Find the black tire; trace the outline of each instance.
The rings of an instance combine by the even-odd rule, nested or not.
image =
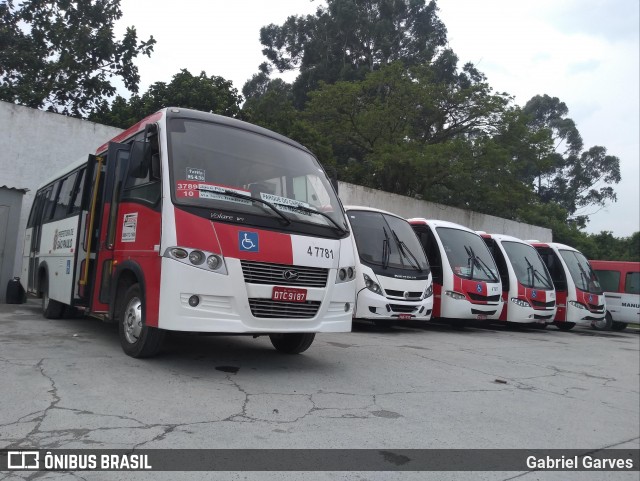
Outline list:
[[[611,326],[611,330],[616,331],[622,331],[626,329],[628,324],[623,322],[615,321],[613,321]]]
[[[453,329],[458,330],[462,330],[466,328],[468,324],[468,320],[466,319],[451,319],[450,324]]]
[[[570,322],[561,322],[555,324],[558,329],[564,331],[568,331],[572,329],[577,324]]]
[[[49,295],[48,286],[48,280],[45,276],[42,281],[41,288],[42,308],[43,312],[43,316],[48,319],[60,319],[64,311],[65,305],[57,301],[50,299]]]
[[[591,325],[592,328],[599,331],[607,331],[611,329],[613,321],[611,316],[609,312],[607,312],[604,318],[600,321],[593,321]]]
[[[290,354],[298,354],[307,350],[313,342],[315,337],[315,333],[291,333],[289,334],[273,334],[269,336],[272,344],[279,352]]]
[[[123,298],[119,303],[117,307],[117,321],[119,325],[119,335],[122,348],[125,353],[130,356],[136,358],[145,358],[154,356],[160,351],[165,335],[165,331],[145,325],[145,312],[144,297],[141,291],[139,284],[133,284],[127,290]]]

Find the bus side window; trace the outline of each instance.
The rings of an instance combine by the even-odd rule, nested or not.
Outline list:
[[[159,153],[155,147],[143,142],[136,142],[137,145],[133,145],[129,170],[126,177],[122,197],[122,202],[131,201],[136,201],[156,206],[161,198],[161,183],[159,179],[153,179],[151,174],[152,156],[159,156]]]
[[[83,198],[84,178],[86,171],[86,166],[78,172],[71,196],[69,210],[69,215],[74,215],[80,212],[82,199]]]
[[[640,272],[627,272],[625,280],[625,293],[636,294],[640,294]]]
[[[428,260],[432,273],[433,281],[439,284],[443,284],[443,275],[442,260],[436,239],[431,231],[428,227],[420,228],[417,232],[416,232],[422,245]]]
[[[539,250],[540,256],[550,272],[555,289],[559,291],[567,291],[567,282],[564,270],[559,260],[553,251]]]
[[[71,198],[77,174],[78,173],[74,173],[69,176],[59,181],[60,185],[54,209],[51,216],[51,220],[58,220],[66,217],[71,203]]]
[[[45,223],[51,220],[54,213],[60,187],[60,182],[58,181],[51,187],[53,188],[48,189],[49,195],[45,197],[42,216],[41,219],[41,223]]]
[[[490,251],[496,263],[499,273],[500,278],[502,283],[502,291],[508,291],[510,287],[508,269],[505,257],[503,253],[495,241],[492,239],[490,239],[491,245]]]
[[[609,270],[596,270],[596,274],[603,290],[607,292],[619,292],[620,273],[619,271]]]

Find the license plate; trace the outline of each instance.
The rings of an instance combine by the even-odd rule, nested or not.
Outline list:
[[[305,289],[293,288],[277,286],[274,286],[272,293],[272,300],[276,301],[289,302],[294,302],[301,303],[306,302],[307,290]]]
[[[398,319],[401,320],[409,320],[412,318],[412,314],[402,313],[398,315]]]
[[[483,314],[478,314],[477,317],[478,320],[485,320],[487,319],[487,315]]]

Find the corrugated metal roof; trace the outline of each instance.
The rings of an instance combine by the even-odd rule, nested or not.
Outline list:
[[[10,190],[22,191],[24,193],[28,192],[31,189],[25,188],[23,188],[11,187],[7,185],[1,185],[0,188],[4,188]]]

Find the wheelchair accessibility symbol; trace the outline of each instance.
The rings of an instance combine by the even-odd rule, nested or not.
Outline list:
[[[239,231],[239,251],[255,252],[259,252],[259,238],[258,233],[253,232]]]

